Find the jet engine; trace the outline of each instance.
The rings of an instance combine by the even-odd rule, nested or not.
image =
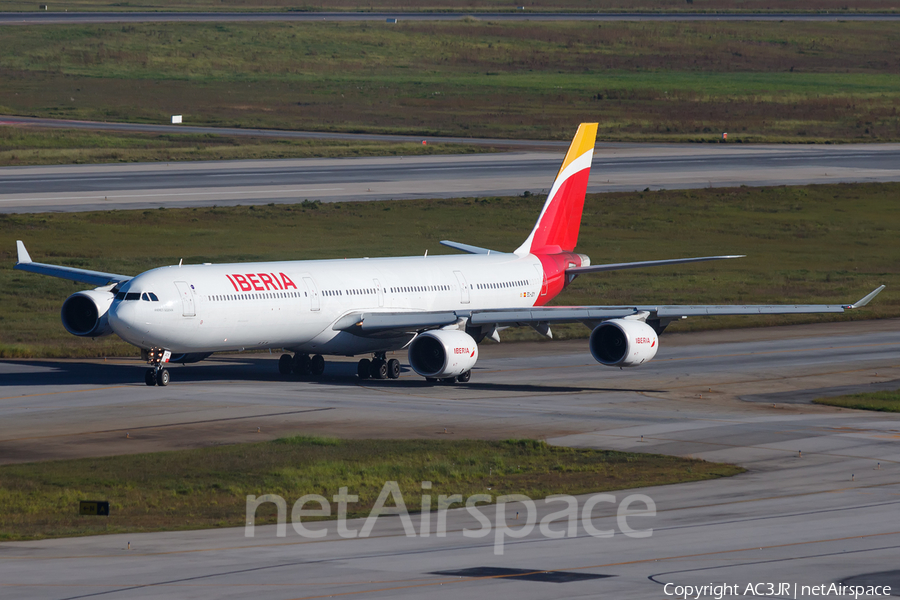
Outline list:
[[[99,337],[109,335],[114,332],[108,322],[108,310],[114,298],[114,294],[108,291],[96,290],[88,290],[75,293],[64,302],[61,311],[61,320],[66,330],[73,335],[84,337]]]
[[[472,369],[478,359],[478,349],[475,340],[465,332],[457,330],[432,330],[417,336],[411,343],[409,347],[409,364],[416,373],[423,377],[438,379],[456,377],[468,372]]]
[[[607,366],[630,367],[637,366],[651,360],[656,354],[658,350],[658,336],[654,329],[642,321],[622,319],[614,319],[603,322],[592,331],[589,343],[591,353],[595,360]]]

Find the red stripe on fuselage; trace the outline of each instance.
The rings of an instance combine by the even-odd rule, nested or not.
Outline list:
[[[569,284],[565,272],[570,263],[581,267],[581,257],[577,254],[567,252],[552,254],[536,254],[541,263],[544,276],[544,284],[533,306],[542,306],[548,303],[555,297]]]

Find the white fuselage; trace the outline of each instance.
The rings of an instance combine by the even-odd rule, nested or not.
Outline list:
[[[299,352],[347,355],[398,349],[410,341],[411,336],[388,339],[373,339],[335,330],[331,327],[343,316],[355,313],[460,310],[532,307],[539,301],[544,276],[539,258],[502,253],[467,255],[194,265],[164,267],[145,272],[124,284],[109,310],[109,321],[116,335],[141,348],[162,348],[177,353],[197,353],[247,349],[284,348]]]

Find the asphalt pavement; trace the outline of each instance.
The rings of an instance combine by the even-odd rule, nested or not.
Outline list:
[[[175,368],[169,388],[146,388],[137,361],[0,361],[0,456],[21,460],[90,454],[111,454],[269,438],[300,432],[326,435],[467,438],[543,437],[555,444],[671,454],[741,464],[749,472],[727,479],[611,492],[612,497],[579,496],[573,531],[566,515],[547,516],[567,505],[543,503],[481,506],[487,528],[463,507],[447,511],[445,535],[439,536],[437,514],[430,515],[428,536],[420,514],[412,514],[410,530],[399,517],[378,517],[369,536],[352,538],[339,534],[334,521],[310,524],[309,530],[326,530],[323,538],[301,535],[287,518],[283,538],[274,526],[105,536],[0,544],[0,595],[20,599],[69,598],[314,598],[331,597],[400,598],[675,598],[675,586],[736,585],[740,592],[725,597],[751,597],[748,584],[761,596],[771,582],[778,598],[821,598],[803,588],[842,582],[895,583],[900,534],[896,517],[900,502],[900,416],[805,405],[742,401],[744,394],[801,392],[843,384],[864,390],[873,382],[900,380],[900,321],[881,321],[662,336],[659,357],[640,369],[604,369],[591,360],[584,341],[487,346],[468,386],[428,386],[406,369],[399,381],[357,383],[352,361],[331,361],[321,382],[283,381],[276,375],[275,358],[262,355],[223,357],[208,364]],[[350,520],[347,530],[361,532],[364,520]],[[285,498],[289,510],[297,498]]]
[[[424,198],[482,197],[546,192],[551,185],[565,152],[555,151],[397,157],[120,164],[0,168],[0,213],[96,210],[301,202],[308,199],[326,202]],[[593,192],[736,186],[804,185],[814,183],[900,181],[900,144],[831,145],[809,146],[715,144],[707,145],[600,145],[595,151],[588,191]]]

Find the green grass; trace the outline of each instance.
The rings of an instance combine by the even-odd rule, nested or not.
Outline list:
[[[21,127],[0,128],[0,166],[45,165],[91,163],[244,159],[270,159],[322,157],[327,158],[368,156],[425,155],[450,153],[459,154],[492,151],[487,147],[460,145],[425,145],[414,143],[399,143],[321,140],[302,140],[244,136],[177,134],[143,134]]]
[[[833,397],[827,397],[814,400],[814,403],[825,405],[841,407],[862,410],[889,412],[900,412],[900,391],[881,391],[877,392],[855,394]]]
[[[891,49],[900,46],[900,31],[891,23],[750,22],[746,23],[428,22],[407,22],[389,26],[383,23],[164,24],[0,27],[0,47],[13,49],[0,55],[0,112],[38,116],[155,123],[167,122],[172,114],[184,114],[187,124],[356,132],[379,132],[513,138],[564,139],[577,122],[599,121],[601,140],[713,141],[726,131],[730,140],[802,142],[900,140],[900,65]]]
[[[554,303],[558,304],[835,303],[853,302],[882,283],[888,287],[871,305],[845,315],[696,318],[673,323],[669,331],[895,317],[900,316],[900,203],[900,183],[887,183],[596,194],[587,196],[577,251],[588,254],[594,264],[721,254],[747,254],[747,258],[721,262],[580,276]],[[438,240],[449,239],[505,251],[517,248],[532,227],[544,200],[540,195],[528,197],[368,202],[329,204],[302,203],[266,206],[0,215],[0,357],[136,355],[136,350],[113,336],[94,341],[68,335],[59,321],[59,307],[68,295],[87,286],[13,270],[16,239],[24,240],[34,260],[131,275],[166,264],[279,260],[450,253]],[[554,328],[555,337],[583,337],[590,331],[581,325]],[[506,330],[503,340],[537,338],[528,328]]]
[[[343,440],[302,436],[268,442],[169,452],[0,466],[0,511],[4,516],[0,540],[17,540],[95,534],[241,526],[244,522],[246,495],[280,494],[290,505],[304,494],[320,494],[330,499],[342,485],[359,495],[359,503],[349,505],[349,517],[366,516],[386,481],[397,481],[411,512],[421,505],[421,481],[433,481],[432,496],[481,493],[496,496],[519,492],[536,500],[555,493],[579,494],[710,479],[742,473],[743,469],[730,465],[667,456],[557,447],[533,440],[486,441],[380,440]],[[85,517],[77,515],[78,500],[109,500],[110,517]],[[257,512],[257,524],[274,522],[274,507],[266,504]]]
[[[507,0],[479,0],[476,4],[469,0],[354,0],[314,0],[298,4],[295,0],[230,0],[226,5],[220,0],[117,0],[59,0],[50,4],[50,11],[143,11],[225,11],[229,12],[250,11],[256,12],[273,11],[342,11],[463,12],[471,14],[482,12],[518,12],[518,6],[525,6],[528,12],[595,12],[599,9],[605,12],[765,12],[779,11],[800,12],[892,12],[897,10],[896,4],[890,0],[855,0],[851,3],[843,0],[607,0],[599,8],[596,0],[535,0],[511,3]],[[18,0],[0,0],[0,11],[35,11],[38,5],[30,1]]]

